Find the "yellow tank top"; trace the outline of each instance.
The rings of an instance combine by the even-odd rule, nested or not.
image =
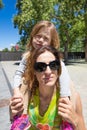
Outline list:
[[[45,116],[41,116],[39,113],[39,101],[38,90],[35,96],[34,94],[33,100],[32,98],[29,105],[28,113],[29,111],[29,119],[31,123],[31,128],[30,126],[29,130],[60,130],[60,126],[62,121],[61,117],[58,115],[58,103],[59,95],[60,97],[58,90],[57,92],[53,94],[52,99],[46,112],[44,115]]]

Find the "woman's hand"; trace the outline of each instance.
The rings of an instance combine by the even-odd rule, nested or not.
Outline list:
[[[74,126],[75,126],[75,121],[77,121],[77,117],[78,117],[75,111],[75,109],[72,103],[69,99],[70,98],[64,97],[66,98],[60,98],[59,100],[58,109],[58,113],[61,117],[62,115],[63,120],[65,120],[69,122]]]

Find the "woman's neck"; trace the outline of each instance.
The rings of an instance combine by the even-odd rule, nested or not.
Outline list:
[[[40,98],[39,98],[39,102],[41,103],[39,104],[39,112],[42,117],[47,110],[48,108],[50,103],[54,92],[55,93],[56,92],[56,86],[53,86],[53,87],[52,86],[48,88],[42,87],[41,88],[39,87],[39,96]],[[52,87],[52,88],[51,88]]]
[[[51,87],[43,86],[39,86],[39,96],[43,97],[44,98],[48,97],[52,97],[54,91],[56,87],[56,85],[54,86],[49,86]]]

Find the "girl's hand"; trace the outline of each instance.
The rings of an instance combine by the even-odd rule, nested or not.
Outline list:
[[[10,101],[10,106],[11,116],[13,117],[18,114],[19,115],[23,112],[24,108],[23,100],[22,96],[18,97],[20,96],[13,96]]]

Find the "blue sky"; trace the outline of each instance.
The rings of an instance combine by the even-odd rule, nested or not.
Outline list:
[[[14,25],[12,19],[13,17],[16,13],[16,6],[15,8],[16,4],[16,0],[2,0],[4,4],[4,8],[0,10],[0,50],[6,48],[10,48],[13,43],[14,45],[19,41],[20,37],[19,32],[18,34],[18,29],[16,28],[15,30]]]

